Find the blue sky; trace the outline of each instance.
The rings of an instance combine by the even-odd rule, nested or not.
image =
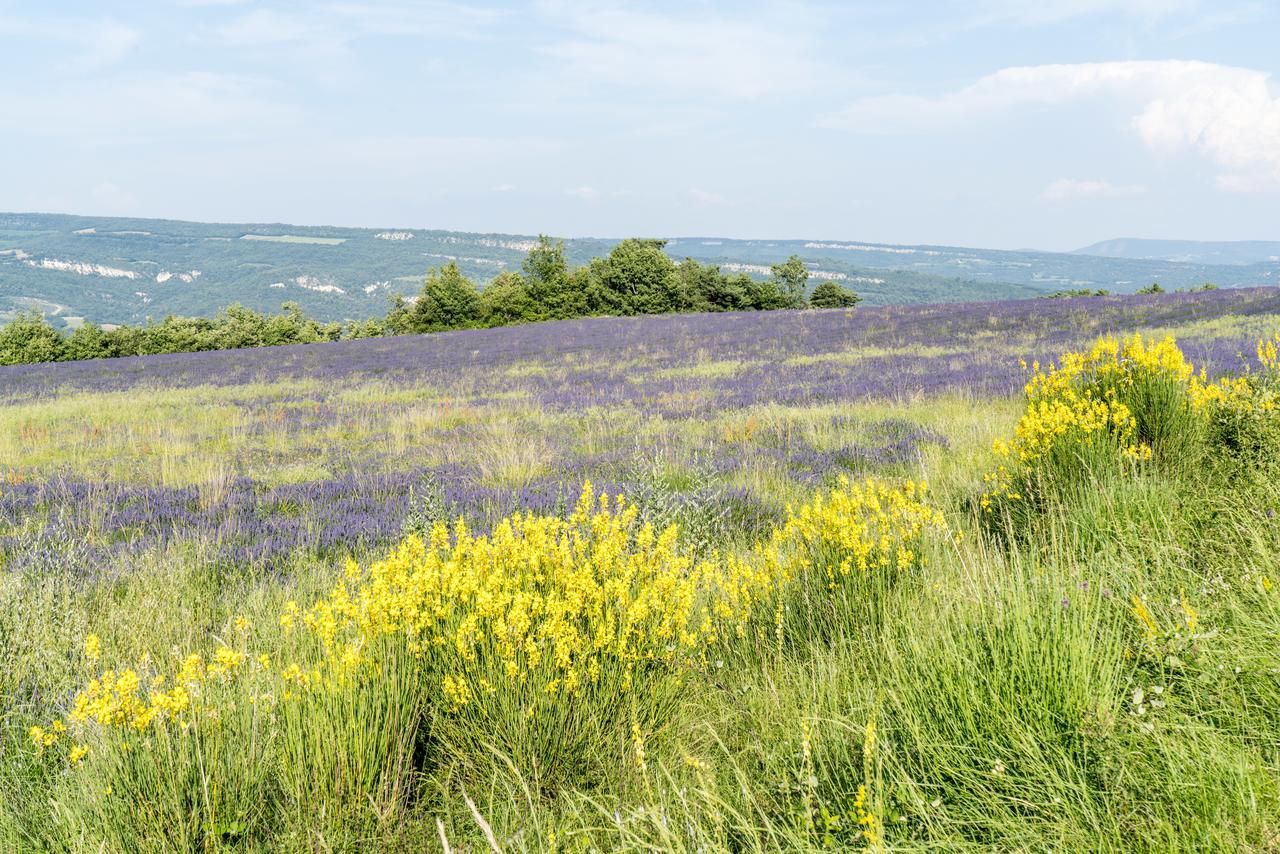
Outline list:
[[[1280,4],[1247,0],[1100,0],[924,2],[599,3],[301,2],[0,2],[0,208],[214,220],[440,228],[585,236],[666,235],[827,238],[1063,250],[1115,236],[1218,239],[1280,239]]]

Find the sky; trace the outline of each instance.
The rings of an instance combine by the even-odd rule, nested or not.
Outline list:
[[[612,237],[634,235],[829,239],[1066,250],[1116,236],[1221,240],[1280,238],[1280,4],[1258,0],[917,0],[913,2],[547,2],[509,3],[180,0],[176,2],[0,2],[0,210]]]

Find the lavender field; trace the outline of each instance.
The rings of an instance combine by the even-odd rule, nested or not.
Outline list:
[[[680,547],[699,557],[750,552],[817,491],[837,486],[841,477],[927,480],[959,530],[968,528],[996,438],[1010,434],[1018,418],[1027,364],[1045,364],[1104,335],[1171,335],[1207,380],[1244,371],[1260,340],[1280,331],[1280,289],[1242,289],[1193,293],[839,310],[589,319],[506,328],[284,347],[0,368],[0,687],[9,783],[33,772],[18,759],[30,723],[70,698],[84,667],[69,651],[90,633],[124,661],[222,641],[243,613],[271,624],[285,602],[326,592],[343,560],[370,561],[412,533],[461,518],[480,535],[516,512],[563,518],[589,481],[595,489],[628,497],[643,521],[679,527]],[[716,727],[732,760],[716,773],[768,776],[789,761],[755,738],[735,742],[732,708],[739,700],[759,722],[794,713],[863,716],[882,680],[910,677],[908,663],[888,675],[865,662],[842,676],[814,674],[833,660],[781,663],[757,685],[752,675],[710,706],[686,712]],[[1036,569],[1052,548],[999,556],[975,528],[971,550],[944,556],[933,590],[950,602],[982,601],[976,590]],[[943,819],[905,818],[904,842],[1084,843],[1088,827],[1030,838],[968,831],[987,819],[972,813]],[[387,848],[435,837],[434,815],[458,809],[446,822],[454,836],[477,832],[455,790],[413,802],[434,819],[377,839]],[[1051,592],[1058,611],[1112,592],[1063,542],[1053,541],[1066,585]],[[626,790],[609,846],[666,849],[642,808],[643,790]],[[482,806],[515,850],[545,849],[520,834],[527,810],[516,790],[490,790]],[[545,820],[573,823],[583,840],[598,839],[587,801],[555,801]],[[1177,550],[1143,556],[1141,536],[1107,561],[1163,565]],[[801,837],[763,831],[745,850],[787,848]],[[809,762],[839,764],[839,740]],[[832,847],[872,837],[832,831]],[[935,602],[938,627],[960,617]],[[845,685],[847,695],[824,694],[823,683]],[[1143,845],[1154,851],[1168,838],[1155,833]],[[1234,836],[1202,836],[1210,848]],[[896,802],[930,803],[901,791]],[[1102,536],[1073,528],[1070,538]],[[1106,827],[1120,835],[1128,820]]]
[[[955,442],[980,445],[1011,417],[1007,401],[1025,382],[1020,360],[1033,363],[1117,329],[1173,330],[1194,362],[1216,372],[1237,369],[1257,339],[1280,322],[1280,291],[1262,289],[1169,295],[825,311],[754,313],[570,321],[513,328],[297,346],[0,368],[5,488],[0,494],[0,551],[11,564],[54,565],[89,574],[116,570],[141,554],[189,543],[217,566],[280,570],[298,553],[329,557],[393,543],[422,509],[451,518],[461,513],[481,527],[520,509],[546,513],[571,502],[586,479],[611,492],[646,495],[672,513],[687,505],[720,507],[724,530],[750,537],[775,520],[784,502],[843,473],[916,470],[926,456]]]

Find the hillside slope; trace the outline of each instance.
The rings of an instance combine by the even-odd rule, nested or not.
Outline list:
[[[1075,250],[1076,254],[1139,260],[1157,260],[1193,264],[1228,265],[1275,265],[1280,259],[1280,241],[1221,241],[1165,240],[1130,238],[1119,238],[1100,242]]]
[[[536,237],[429,230],[308,227],[279,224],[212,224],[165,220],[38,214],[0,214],[0,321],[21,310],[36,309],[73,327],[86,318],[101,323],[138,323],[172,314],[209,315],[234,301],[266,312],[291,299],[322,320],[361,319],[385,312],[389,296],[416,292],[427,269],[454,260],[467,275],[483,283],[503,270],[517,269]],[[805,259],[815,280],[833,278],[860,292],[870,305],[1010,299],[1075,288],[1103,288],[1124,293],[1157,280],[1170,289],[1214,281],[1225,287],[1274,283],[1280,263],[1228,266],[1024,251],[1009,251],[810,240],[739,240],[681,236],[670,240],[666,250],[675,258],[691,257],[759,277],[768,276],[770,265],[795,254]],[[616,240],[575,237],[565,241],[570,263],[579,265],[608,252]]]

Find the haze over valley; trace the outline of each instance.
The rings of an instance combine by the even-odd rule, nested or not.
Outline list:
[[[385,312],[390,296],[417,294],[427,270],[454,261],[463,273],[481,284],[504,271],[517,270],[538,236],[391,227],[381,229],[235,223],[208,224],[170,220],[40,214],[0,213],[0,321],[34,309],[68,329],[88,320],[101,324],[134,324],[171,315],[207,316],[235,302],[259,311],[276,311],[287,300],[300,304],[308,314],[322,320],[361,320]],[[1168,290],[1212,283],[1225,287],[1269,285],[1280,281],[1280,244],[1113,240],[1068,253],[933,246],[903,246],[833,238],[746,240],[712,236],[668,236],[665,251],[676,260],[689,257],[761,279],[770,276],[770,266],[797,254],[809,268],[811,284],[833,280],[860,294],[869,305],[1011,299],[1082,289],[1127,293],[1158,282]],[[564,241],[569,262],[576,266],[608,253],[617,239],[572,237]]]

